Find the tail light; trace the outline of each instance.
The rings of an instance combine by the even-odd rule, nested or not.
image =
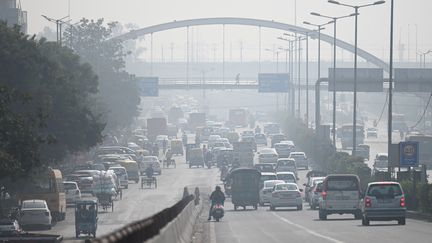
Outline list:
[[[400,205],[401,207],[405,207],[406,203],[405,205],[405,198],[403,195],[400,199]]]
[[[371,202],[371,198],[367,197],[365,199],[365,207],[371,207],[372,206]]]
[[[48,212],[43,213],[46,215],[44,216],[49,216],[51,214]]]
[[[325,192],[324,190],[321,194],[324,200],[326,200],[327,194],[326,190]]]

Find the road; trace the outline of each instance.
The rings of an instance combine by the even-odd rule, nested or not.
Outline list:
[[[361,225],[361,220],[354,220],[353,215],[330,215],[328,221],[320,221],[318,218],[318,211],[309,209],[308,204],[304,203],[303,210],[299,212],[293,208],[282,209],[274,211],[269,211],[269,206],[259,207],[256,211],[249,207],[247,211],[234,211],[229,198],[225,204],[226,212],[225,216],[221,222],[210,222],[210,236],[212,243],[219,243],[230,242],[234,243],[289,242],[300,242],[304,243],[313,242],[357,242],[361,243],[368,242],[392,243],[399,242],[430,242],[431,236],[431,223],[408,219],[405,226],[398,226],[396,221],[382,222],[378,222],[372,221],[370,227],[365,227]],[[306,171],[299,171],[300,180],[299,185],[304,184]]]
[[[128,190],[123,190],[123,196],[122,200],[114,201],[114,212],[105,212],[99,208],[99,217],[97,235],[100,236],[111,232],[131,222],[145,218],[173,205],[180,199],[183,194],[183,187],[188,186],[191,194],[195,187],[208,188],[213,187],[217,182],[218,169],[214,168],[213,169],[201,168],[195,168],[189,169],[183,158],[176,156],[177,168],[163,169],[161,176],[157,176],[158,184],[158,189],[141,189],[140,185],[130,182]],[[41,233],[62,234],[66,242],[76,241],[75,234],[74,208],[67,208],[66,220],[58,223],[50,230],[44,231],[40,231]],[[81,240],[87,239],[83,236]],[[90,195],[85,196],[90,198]]]

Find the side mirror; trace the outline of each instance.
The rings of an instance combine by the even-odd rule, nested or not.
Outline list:
[[[305,182],[303,185],[303,186],[307,186]]]
[[[303,189],[299,189],[300,192],[303,192]]]

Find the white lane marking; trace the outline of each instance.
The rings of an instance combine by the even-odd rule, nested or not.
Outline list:
[[[210,243],[216,243],[216,239],[215,228],[215,224],[212,222],[210,222]]]
[[[321,234],[314,231],[303,226],[292,222],[287,219],[282,217],[278,215],[274,212],[272,212],[275,217],[286,223],[296,227],[305,231],[310,234],[327,240],[331,242],[338,243],[344,243],[344,242]]]

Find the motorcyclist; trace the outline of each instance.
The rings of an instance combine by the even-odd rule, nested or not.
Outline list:
[[[225,200],[225,196],[223,192],[222,191],[220,186],[216,186],[215,189],[216,190],[212,192],[210,196],[211,203],[211,207],[210,207],[208,220],[211,220],[213,207],[217,204],[221,204],[223,205]]]
[[[209,166],[208,163],[212,163],[211,162],[213,158],[213,155],[212,154],[208,149],[206,153],[205,152],[205,156],[204,159],[205,157],[205,162],[207,166]]]
[[[154,173],[153,165],[151,164],[146,168],[145,173],[148,178],[152,178]]]

